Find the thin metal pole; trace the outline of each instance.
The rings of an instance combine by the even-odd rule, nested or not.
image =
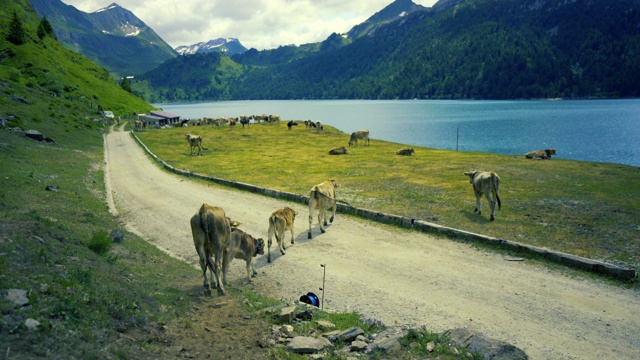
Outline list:
[[[323,284],[320,290],[322,290],[322,297],[321,306],[321,310],[323,310],[324,299],[324,295],[325,291],[324,292],[325,284],[326,272],[326,268],[325,264],[322,264],[319,266],[323,267]]]

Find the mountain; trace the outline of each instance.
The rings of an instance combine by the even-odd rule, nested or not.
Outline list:
[[[58,39],[68,48],[78,52],[106,68],[116,77],[141,74],[151,70],[167,60],[176,57],[177,53],[149,27],[131,12],[115,3],[91,13],[85,13],[72,6],[64,4],[59,0],[30,0],[35,10],[40,17],[46,17],[52,25]]]
[[[245,53],[244,52],[248,50],[242,45],[238,39],[234,38],[223,39],[223,37],[206,42],[202,42],[191,45],[183,45],[175,48],[174,50],[181,55],[190,55],[198,53],[202,53],[221,52],[228,56]]]
[[[323,42],[298,46],[283,46],[273,50],[259,51],[253,49],[230,58],[240,66],[231,66],[224,61],[225,67],[234,71],[226,74],[221,68],[209,67],[200,74],[210,83],[199,82],[204,89],[187,82],[178,88],[155,72],[143,75],[153,102],[193,100],[188,94],[198,94],[198,100],[234,99],[413,99],[529,99],[552,98],[615,98],[640,96],[640,0],[598,0],[572,1],[550,0],[441,0],[430,8],[421,8],[406,0],[397,0],[346,34],[332,34]],[[182,74],[193,74],[195,63],[183,62],[171,67],[172,81],[181,78]],[[207,90],[226,87],[225,93]],[[230,82],[226,85],[219,82],[224,77]],[[203,98],[207,94],[223,97]]]
[[[410,0],[397,0],[392,3],[366,20],[366,21],[353,27],[347,34],[349,39],[356,39],[362,36],[373,36],[377,28],[394,21],[399,20],[412,13],[418,11],[428,11],[432,9],[414,3]]]

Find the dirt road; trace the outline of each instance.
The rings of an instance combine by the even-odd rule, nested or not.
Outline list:
[[[127,132],[119,131],[107,135],[105,144],[107,188],[123,221],[152,243],[176,257],[197,266],[197,257],[191,237],[189,220],[203,202],[223,207],[229,216],[243,224],[239,228],[266,240],[269,214],[285,205],[297,210],[295,245],[290,246],[287,234],[287,252],[284,257],[272,246],[273,263],[266,263],[266,254],[255,259],[259,275],[252,286],[255,291],[274,298],[293,301],[310,291],[322,296],[323,269],[319,264],[326,264],[326,276],[324,308],[341,311],[352,310],[391,325],[425,326],[434,331],[465,327],[508,342],[524,350],[533,359],[636,359],[640,357],[640,294],[604,284],[599,281],[569,278],[560,271],[551,270],[523,261],[509,261],[502,255],[478,251],[465,244],[378,224],[339,214],[322,236],[314,221],[313,240],[307,240],[308,212],[305,206],[211,185],[207,186],[169,173],[154,165]],[[231,267],[229,276],[232,286],[246,286],[243,262],[236,260]],[[292,181],[306,181],[310,187],[324,179],[311,179],[303,175]]]

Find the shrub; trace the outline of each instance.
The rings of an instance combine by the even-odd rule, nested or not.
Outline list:
[[[111,239],[106,231],[101,230],[93,233],[92,237],[89,242],[88,246],[91,250],[100,255],[106,254],[110,249],[112,245]]]

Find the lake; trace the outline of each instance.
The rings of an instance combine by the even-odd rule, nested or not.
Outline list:
[[[369,128],[372,140],[378,139],[415,146],[454,150],[485,152],[514,155],[522,155],[528,151],[553,147],[557,149],[557,158],[598,162],[605,162],[640,166],[640,99],[619,100],[550,100],[528,101],[424,100],[297,100],[275,101],[232,101],[193,103],[153,104],[165,111],[179,115],[184,119],[225,116],[234,117],[241,115],[262,114],[279,114],[283,120],[305,120],[309,119],[333,126],[346,133]]]

